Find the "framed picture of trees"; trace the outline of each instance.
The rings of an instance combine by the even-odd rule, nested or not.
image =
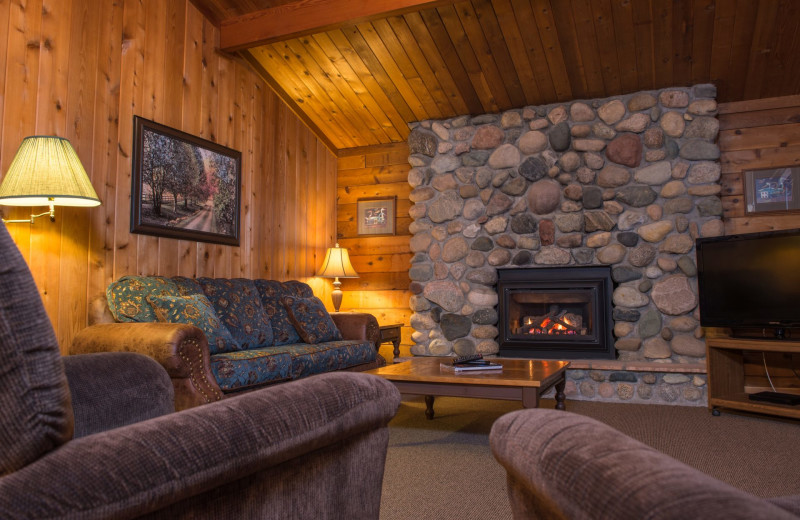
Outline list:
[[[166,237],[239,246],[239,229],[241,178],[241,152],[214,143],[140,117],[134,116],[132,172],[131,232]]]

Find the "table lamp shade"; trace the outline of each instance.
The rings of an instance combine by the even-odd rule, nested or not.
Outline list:
[[[359,276],[353,267],[350,261],[348,252],[346,248],[341,248],[338,243],[332,248],[328,248],[323,264],[316,276],[328,278],[356,278]]]
[[[68,140],[53,136],[31,136],[24,139],[0,185],[0,204],[12,206],[46,206],[51,205],[88,207],[97,206],[101,203],[77,155]]]

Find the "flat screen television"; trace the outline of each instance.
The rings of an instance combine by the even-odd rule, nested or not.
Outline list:
[[[731,328],[733,335],[752,337],[800,338],[800,229],[793,230],[734,235],[710,238],[701,238],[696,241],[696,252],[698,268],[698,286],[701,321],[701,326]]]

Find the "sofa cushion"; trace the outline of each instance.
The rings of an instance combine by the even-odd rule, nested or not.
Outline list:
[[[70,440],[73,433],[73,410],[58,344],[53,328],[40,298],[39,292],[25,261],[2,223],[0,223],[0,342],[0,359],[3,365],[0,374],[0,475],[6,475],[22,468]]]
[[[258,292],[252,280],[240,278],[234,279],[221,279],[199,278],[198,282],[222,321],[243,350],[273,345],[273,332],[269,317],[264,309]]]
[[[184,296],[188,296],[194,294],[204,294],[203,289],[196,279],[180,276],[176,276],[171,278],[178,288],[179,295]]]
[[[151,295],[147,297],[147,302],[152,306],[158,321],[172,323],[181,323],[195,325],[204,332],[208,341],[210,354],[240,350],[240,347],[228,330],[220,320],[208,298],[203,295],[196,294],[187,296],[157,296]]]
[[[277,346],[296,343],[301,341],[300,336],[289,319],[287,311],[281,302],[282,297],[287,296],[298,295],[296,286],[272,280],[268,280],[256,279],[254,283],[258,291],[262,301],[263,306],[269,317],[273,331],[273,344]]]
[[[281,301],[287,310],[289,318],[305,343],[314,344],[329,341],[341,340],[342,336],[320,299],[316,297],[302,298],[291,296],[284,296]]]
[[[287,345],[273,348],[281,350],[291,355],[292,363],[292,378],[297,379],[315,374],[344,369],[366,363],[376,361],[377,354],[374,344],[367,341],[349,340],[340,340],[316,344],[301,344]]]
[[[109,309],[116,320],[120,322],[156,322],[157,318],[152,307],[146,301],[147,295],[160,296],[180,296],[179,288],[171,279],[159,276],[139,276],[131,275],[122,277],[108,286],[106,293]]]
[[[290,380],[292,376],[292,360],[289,354],[274,347],[261,348],[234,352],[215,354],[210,357],[210,368],[220,388],[225,392],[231,392],[270,383]]]

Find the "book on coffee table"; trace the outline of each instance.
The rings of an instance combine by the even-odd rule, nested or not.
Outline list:
[[[502,370],[503,366],[498,363],[488,362],[484,362],[478,363],[465,363],[461,364],[443,363],[440,364],[440,369],[450,372],[477,371],[481,371]]]

